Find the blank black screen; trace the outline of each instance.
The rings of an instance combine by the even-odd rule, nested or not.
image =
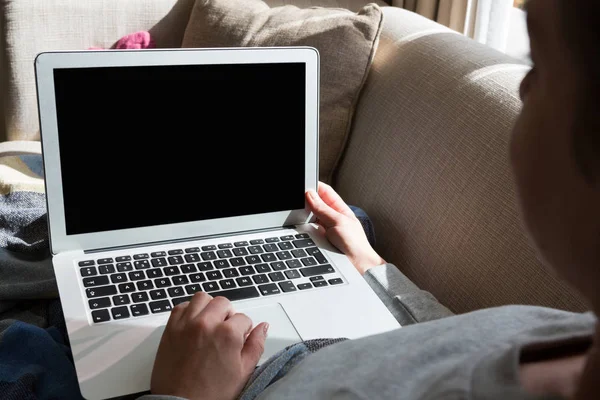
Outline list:
[[[67,235],[185,222],[304,208],[305,158],[305,63],[285,63],[279,64],[197,65],[55,69],[54,73],[62,181]]]

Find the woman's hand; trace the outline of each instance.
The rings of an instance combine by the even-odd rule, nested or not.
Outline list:
[[[193,400],[233,400],[237,398],[254,370],[264,350],[264,343],[267,336],[268,324],[262,323],[252,329],[253,322],[246,315],[234,312],[230,301],[223,297],[212,298],[208,293],[198,292],[189,303],[181,303],[173,309],[159,346],[153,370],[151,384],[151,393],[156,394],[178,396]]]
[[[379,265],[384,264],[385,260],[378,255],[369,243],[361,224],[348,206],[336,192],[329,185],[319,182],[318,187],[318,193],[311,190],[306,193],[306,198],[310,209],[317,218],[317,223],[321,225],[325,230],[325,234],[328,240],[348,257],[359,272],[363,274],[372,267]]]

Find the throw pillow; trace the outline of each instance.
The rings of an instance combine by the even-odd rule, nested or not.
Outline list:
[[[345,9],[323,8],[317,7],[302,9],[289,5],[271,8],[261,0],[197,0],[184,35],[182,47],[195,48],[224,47],[254,47],[309,46],[316,48],[320,54],[320,166],[320,180],[330,181],[344,149],[351,123],[354,108],[373,59],[382,25],[383,13],[377,5],[369,4],[356,13]]]

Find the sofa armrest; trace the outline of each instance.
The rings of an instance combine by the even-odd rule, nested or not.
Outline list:
[[[336,188],[347,201],[366,210],[373,220],[376,230],[378,250],[387,261],[395,264],[414,282],[456,313],[513,303],[542,305],[577,311],[587,308],[577,294],[559,281],[538,261],[521,224],[509,160],[509,141],[512,127],[522,105],[517,94],[520,81],[529,68],[521,63],[408,11],[395,8],[384,8],[384,28],[374,62],[356,111],[352,132],[335,181]]]
[[[43,0],[0,0],[0,23],[1,33],[0,64],[1,72],[0,91],[3,104],[2,113],[5,119],[0,136],[0,140],[39,140],[39,131],[34,74],[34,60],[36,55],[43,51],[62,50],[83,50],[94,47],[108,48],[124,35],[141,30],[150,30],[159,47],[180,47],[183,34],[188,22],[194,0]]]

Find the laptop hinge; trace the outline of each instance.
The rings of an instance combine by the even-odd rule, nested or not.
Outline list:
[[[264,232],[275,231],[277,230],[295,228],[294,224],[285,226],[254,230],[231,232],[220,234],[202,236],[185,238],[172,240],[151,242],[120,246],[84,250],[85,254],[120,250],[132,248],[136,248],[170,244],[186,242],[198,240],[203,240],[223,237],[227,237],[247,234]]]

